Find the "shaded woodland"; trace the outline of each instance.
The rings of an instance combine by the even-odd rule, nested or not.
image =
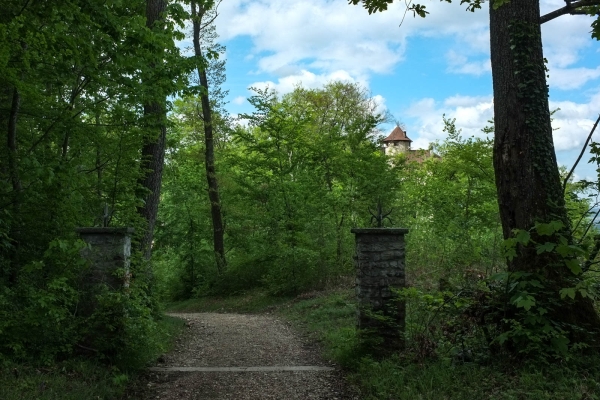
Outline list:
[[[519,360],[567,361],[598,347],[597,258],[600,248],[598,182],[572,181],[572,170],[560,170],[556,164],[536,1],[502,3],[492,9],[494,92],[497,99],[494,119],[479,137],[462,137],[460,127],[444,116],[446,139],[431,146],[437,157],[416,162],[403,154],[385,157],[381,146],[393,117],[380,111],[369,90],[351,82],[331,82],[316,90],[299,86],[287,95],[255,88],[249,101],[254,111],[234,118],[227,112],[223,53],[214,28],[215,2],[192,1],[188,4],[160,0],[95,2],[74,0],[58,2],[2,1],[0,20],[0,366],[49,365],[81,358],[122,371],[141,369],[164,350],[161,304],[210,296],[233,296],[258,291],[272,297],[293,297],[309,292],[352,288],[354,241],[350,228],[371,226],[377,205],[390,212],[387,226],[408,228],[406,256],[408,288],[397,294],[408,301],[406,357],[418,363],[428,360],[462,361]],[[89,267],[79,254],[84,245],[74,228],[86,226],[135,227],[129,287],[122,291],[100,290],[93,314],[81,312],[85,272]],[[175,43],[187,34],[194,42],[193,54],[183,54]],[[588,138],[593,163],[600,162],[598,143]],[[384,10],[379,1],[365,2],[370,12]],[[574,5],[580,11],[597,12],[597,4]],[[349,358],[361,359],[360,343]]]

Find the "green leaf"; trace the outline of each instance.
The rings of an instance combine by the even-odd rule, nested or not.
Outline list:
[[[521,244],[526,245],[529,243],[530,239],[530,234],[528,231],[524,230],[517,230],[516,233],[515,238],[517,242]]]
[[[570,253],[571,255],[571,250],[569,246],[565,244],[559,244],[556,248],[557,253],[561,255],[563,257],[567,257]]]
[[[514,302],[514,303],[518,308],[522,308],[528,311],[530,310],[532,306],[534,306],[536,302],[534,297],[530,295],[526,295],[524,296],[519,296]]]
[[[564,226],[563,222],[558,220],[557,220],[546,223],[537,223],[535,227],[537,233],[543,236],[549,236],[561,230]]]
[[[559,336],[557,337],[553,337],[551,340],[552,345],[557,352],[564,354],[568,353],[568,349],[569,339],[563,336]]]
[[[549,252],[553,251],[556,245],[555,244],[550,242],[546,242],[546,243],[537,246],[537,254],[540,254],[545,252]]]
[[[503,5],[508,3],[511,1],[509,0],[493,0],[492,2],[492,6],[494,10],[496,10]]]
[[[567,259],[569,260],[565,260],[565,265],[570,269],[573,274],[578,275],[583,272],[580,264],[578,260],[576,259]]]
[[[538,310],[539,315],[542,316],[546,314],[547,314],[547,309],[542,307],[539,307]]]
[[[544,285],[538,280],[534,280],[536,279],[527,282],[530,284],[528,285],[539,288],[544,288]]]
[[[575,299],[576,291],[575,293],[575,288],[563,288],[565,289],[561,289],[559,293],[560,293],[561,299],[563,299],[567,296],[571,298],[571,299]]]

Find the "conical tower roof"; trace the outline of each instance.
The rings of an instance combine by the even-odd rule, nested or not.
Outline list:
[[[389,136],[382,141],[386,142],[405,141],[412,142],[412,140],[407,137],[406,132],[405,132],[398,126],[396,126],[392,131]]]

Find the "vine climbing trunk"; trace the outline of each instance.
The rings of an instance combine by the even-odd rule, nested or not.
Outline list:
[[[152,92],[144,106],[144,114],[147,130],[141,152],[142,159],[141,164],[142,175],[138,183],[144,191],[143,197],[144,203],[137,210],[147,223],[147,228],[141,240],[141,249],[146,260],[150,259],[154,229],[159,205],[165,149],[166,133],[166,109],[165,105],[166,97],[160,90],[160,85],[156,85],[156,92]],[[167,4],[165,0],[146,0],[146,26],[153,31],[158,32],[164,26],[164,16]],[[156,62],[149,66],[151,70],[157,70],[158,66]],[[162,57],[158,53],[154,60],[162,61]],[[156,49],[157,52],[162,54],[162,49]],[[152,81],[146,84],[151,85]]]
[[[495,136],[494,147],[494,166],[501,220],[505,239],[511,237],[514,229],[529,230],[538,222],[562,221],[566,227],[561,234],[571,240],[569,226],[553,142],[546,79],[546,73],[541,38],[539,0],[496,1],[490,5],[490,30],[492,75],[493,79]],[[538,254],[532,245],[519,247],[517,256],[509,262],[508,269],[512,272],[538,272],[544,275],[554,290],[558,290],[574,278],[555,253]],[[596,328],[600,327],[600,321],[589,299],[578,297],[574,304],[563,303],[569,310],[562,309],[557,312],[558,319],[578,325],[587,324]],[[534,232],[531,238],[536,239]]]
[[[206,70],[207,63],[203,55],[200,43],[200,35],[202,19],[206,12],[202,5],[198,8],[197,2],[192,0],[191,6],[193,25],[193,42],[195,54],[197,61],[197,68],[201,89],[200,97],[201,99],[205,146],[205,167],[208,186],[208,192],[211,209],[211,216],[213,227],[213,246],[218,272],[222,273],[226,267],[226,263],[224,243],[224,229],[222,215],[218,182],[216,174],[214,150],[214,133],[211,108],[209,96],[209,88]]]
[[[567,218],[553,143],[546,81],[539,20],[539,2],[535,0],[523,0],[505,3],[496,9],[490,6],[490,27],[492,74],[493,78],[495,135],[494,150],[494,163],[501,218],[505,237],[510,237],[513,229],[530,229],[536,221],[546,222],[558,219],[566,222]],[[511,269],[526,269],[531,260],[522,258],[511,263]]]

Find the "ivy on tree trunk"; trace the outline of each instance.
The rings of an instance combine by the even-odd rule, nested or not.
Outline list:
[[[548,91],[541,37],[539,1],[535,0],[508,1],[498,6],[492,2],[490,9],[490,20],[491,60],[493,81],[495,134],[494,147],[494,166],[501,221],[505,238],[513,237],[513,230],[530,230],[538,223],[561,221],[565,227],[560,235],[572,241],[558,167],[553,143],[551,121],[548,102]],[[548,278],[546,284],[555,291],[557,298],[559,289],[572,285],[577,279],[556,252],[538,254],[534,244],[519,246],[518,253],[508,264],[509,272],[537,272]],[[555,312],[554,319],[580,326],[587,325],[599,329],[600,321],[590,299],[578,297],[573,304],[565,302]],[[532,231],[532,240],[541,240]]]

